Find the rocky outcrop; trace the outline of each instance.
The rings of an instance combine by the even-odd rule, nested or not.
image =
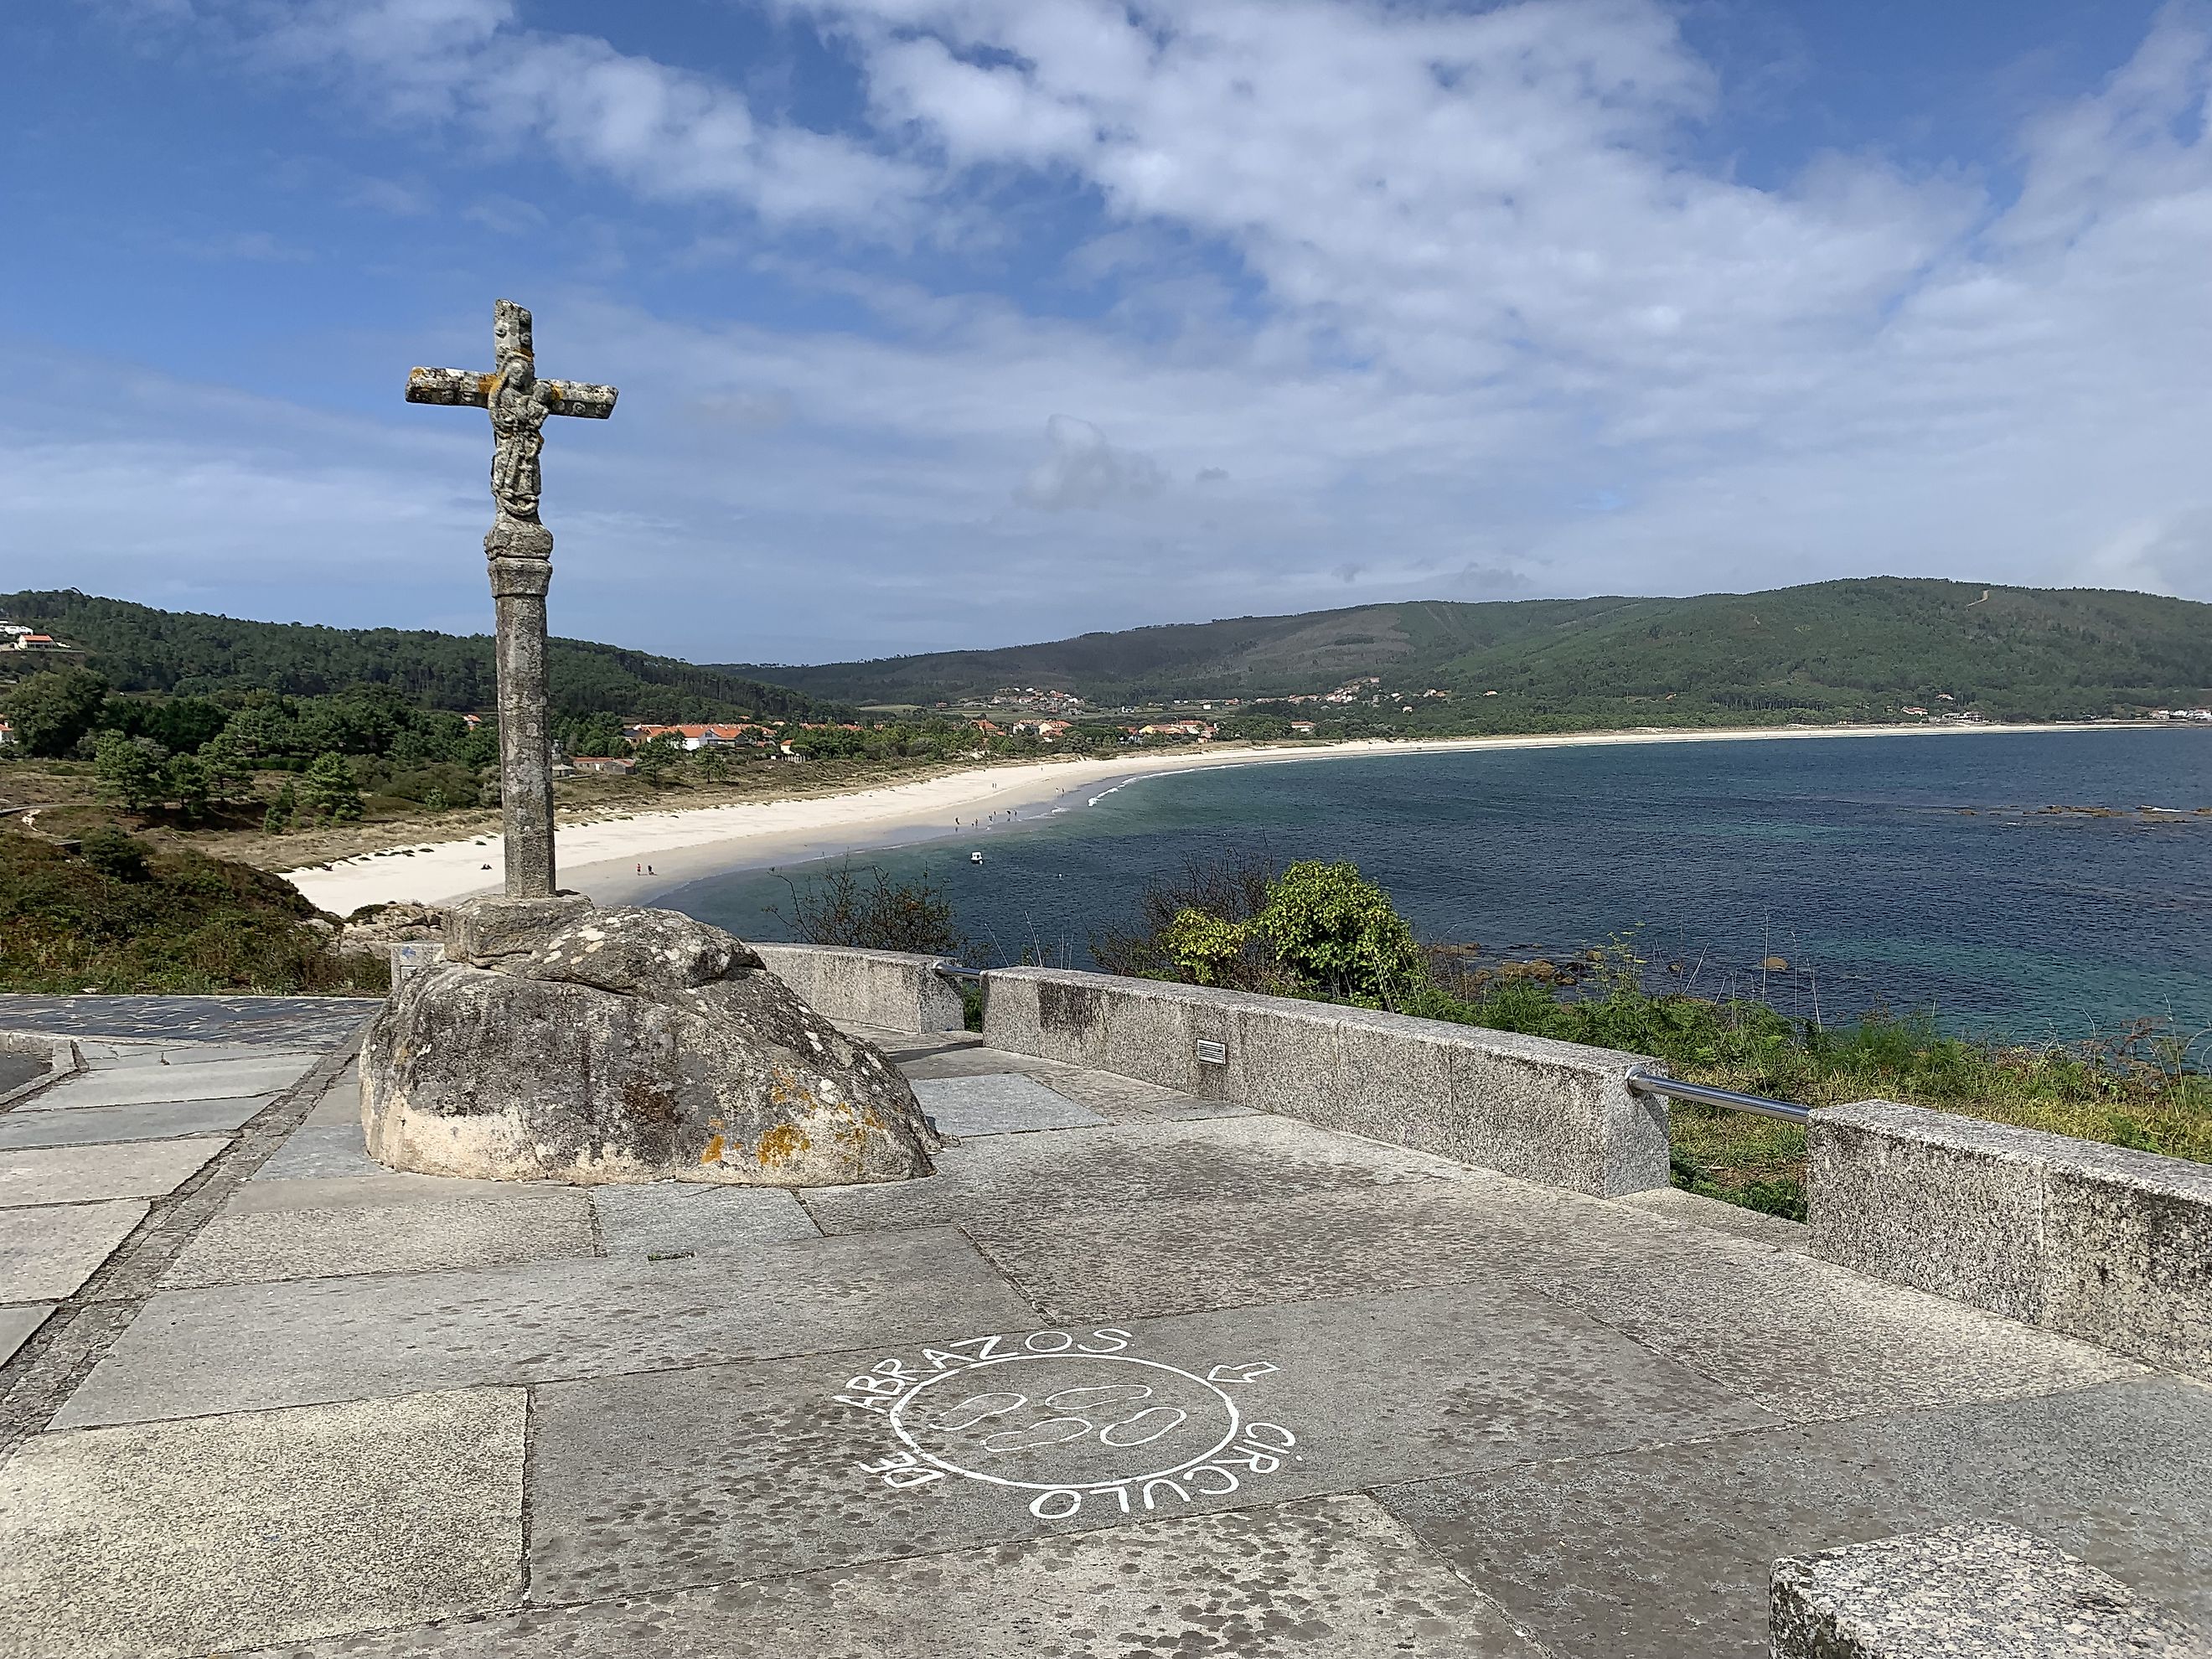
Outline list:
[[[444,962],[403,983],[370,1030],[362,1056],[363,1120],[370,1155],[397,1170],[483,1178],[619,1183],[664,1179],[795,1187],[896,1180],[931,1173],[928,1152],[938,1143],[906,1082],[874,1047],[846,1036],[811,1011],[732,934],[671,911],[595,908],[579,900],[489,901],[455,908]]]
[[[381,955],[394,943],[433,943],[444,938],[445,913],[434,906],[403,902],[362,908],[346,919],[335,945],[341,953]]]

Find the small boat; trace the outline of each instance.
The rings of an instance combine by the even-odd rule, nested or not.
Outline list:
[[[980,851],[971,851],[970,860],[971,864],[980,865],[985,862],[984,854]]]

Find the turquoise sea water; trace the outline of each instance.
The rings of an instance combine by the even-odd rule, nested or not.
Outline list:
[[[2082,1037],[2152,1014],[2193,1030],[2212,1025],[2212,818],[2158,821],[2135,809],[2212,807],[2212,731],[2175,729],[1636,745],[1362,757],[1170,774],[1076,794],[1000,828],[853,857],[907,878],[926,871],[952,899],[963,929],[998,952],[1085,967],[1091,933],[1127,918],[1147,879],[1194,856],[1252,852],[1274,859],[1351,859],[1386,887],[1426,939],[1474,943],[1509,956],[1570,955],[1634,929],[1638,951],[1707,994],[1759,988],[1763,957],[1784,957],[1791,969],[1765,975],[1769,999],[1835,1022],[1873,1006],[1934,1007],[1950,1027],[2026,1040]],[[778,877],[756,869],[699,881],[658,900],[754,938],[787,936],[764,907],[788,896]],[[2114,818],[2039,811],[2051,805],[2123,809]]]

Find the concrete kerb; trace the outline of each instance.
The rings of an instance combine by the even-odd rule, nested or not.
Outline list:
[[[964,1029],[963,998],[939,971],[955,966],[950,958],[933,955],[806,945],[755,943],[751,946],[768,969],[826,1018],[905,1033],[925,1034]]]
[[[46,1059],[46,1072],[0,1094],[0,1113],[84,1068],[82,1055],[76,1042],[67,1037],[0,1031],[0,1053],[22,1054]]]
[[[1579,1193],[1611,1198],[1668,1184],[1668,1147],[1663,1105],[1627,1086],[1630,1073],[1666,1069],[1648,1057],[1382,1012],[1177,984],[1052,969],[1012,969],[987,973],[984,1036],[988,1047],[1139,1079],[1206,1099],[1236,1099],[1249,1106]]]
[[[1872,1101],[1814,1111],[1809,1126],[1808,1218],[1814,1252],[1869,1276],[1909,1285],[2212,1381],[2212,1167],[1892,1103]]]

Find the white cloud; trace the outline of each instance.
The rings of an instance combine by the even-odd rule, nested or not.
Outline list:
[[[779,656],[773,629],[933,646],[1406,595],[1684,592],[1889,571],[2016,582],[2124,584],[2212,597],[2212,319],[2201,297],[2212,258],[2212,3],[2174,3],[2107,86],[2036,114],[2018,133],[2016,200],[1961,161],[1916,173],[1865,155],[1826,155],[1779,188],[1759,189],[1692,159],[1726,109],[1723,88],[1656,0],[1530,0],[1468,15],[1347,0],[792,0],[784,9],[830,27],[862,77],[868,124],[830,135],[767,118],[730,85],[583,37],[530,31],[502,0],[220,8],[263,65],[340,81],[359,101],[495,155],[528,143],[658,211],[677,202],[757,214],[768,234],[732,237],[757,278],[859,307],[866,324],[778,327],[675,315],[585,282],[536,296],[549,363],[581,363],[624,386],[619,419],[547,458],[564,594],[590,599],[596,631],[714,657]],[[264,434],[236,495],[155,484],[94,502],[118,545],[142,510],[149,542],[238,563],[296,532],[253,476],[327,498],[337,519],[389,525],[375,498],[423,500],[428,449],[375,439],[357,474]],[[1007,179],[1048,197],[1076,236],[1063,275],[1110,303],[1086,312],[989,284],[1030,222],[995,209]],[[204,466],[155,402],[127,419],[94,398],[49,417],[91,452],[122,419],[145,477],[186,481]],[[56,454],[46,473],[0,472],[0,526],[36,496],[64,524],[67,491],[109,489],[95,469]],[[941,217],[996,238],[972,271],[891,265],[896,250]],[[744,592],[744,606],[664,605],[641,574]],[[796,222],[837,225],[838,252],[774,233]],[[476,500],[454,494],[438,531],[468,541]],[[486,163],[480,204],[498,201],[500,167]]]
[[[1146,499],[1158,494],[1164,480],[1160,468],[1150,457],[1111,445],[1100,428],[1073,417],[1054,413],[1045,424],[1048,453],[1029,471],[1015,495],[1020,503],[1047,511],[1100,507],[1119,501]]]
[[[302,0],[273,6],[245,0],[215,0],[211,13],[231,26],[245,54],[265,68],[327,76],[380,109],[396,125],[465,131],[489,158],[540,145],[574,167],[611,177],[648,200],[732,202],[775,222],[817,221],[905,225],[928,182],[925,172],[849,139],[756,118],[743,94],[703,75],[618,51],[598,37],[535,32],[522,26],[514,0]]]

